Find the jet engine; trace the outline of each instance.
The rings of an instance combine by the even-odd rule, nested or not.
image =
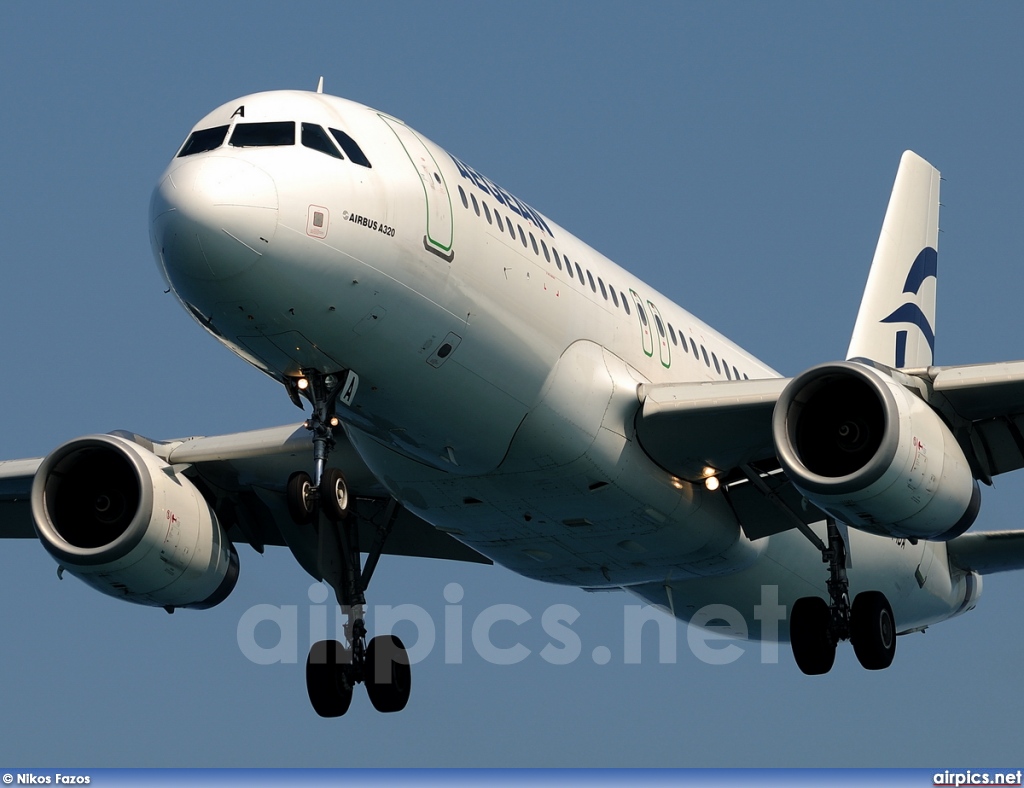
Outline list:
[[[947,541],[964,532],[975,521],[980,505],[980,492],[964,454],[947,425],[926,402],[884,372],[859,362],[836,362],[813,367],[793,379],[776,402],[773,419],[773,435],[778,458],[795,487],[812,503],[848,525],[879,535]]]
[[[44,546],[63,568],[103,593],[135,603],[168,608],[209,608],[224,600],[233,589],[238,577],[238,555],[206,500],[189,480],[143,446],[113,435],[91,435],[61,445],[42,461],[32,485],[31,504],[35,528]]]

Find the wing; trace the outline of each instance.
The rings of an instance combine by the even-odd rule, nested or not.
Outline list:
[[[232,542],[248,544],[261,553],[267,545],[288,545],[301,565],[317,578],[317,541],[312,528],[294,525],[288,512],[285,492],[288,476],[296,470],[311,470],[310,436],[301,424],[241,433],[158,442],[129,433],[116,433],[138,444],[177,467],[188,466],[182,470],[212,506]],[[488,559],[403,509],[394,523],[384,553],[491,564]],[[377,525],[385,515],[389,497],[343,435],[338,437],[330,462],[344,472],[357,502],[361,544],[371,545]],[[42,458],[0,462],[0,538],[35,538],[29,501],[33,478]]]
[[[677,477],[698,483],[705,478],[705,469],[712,469],[721,481],[721,490],[748,537],[755,539],[821,520],[824,516],[817,508],[803,505],[802,497],[789,482],[777,461],[772,433],[772,420],[775,404],[789,380],[773,379],[651,385],[642,386],[639,393],[642,402],[635,423],[638,442],[653,461]]]
[[[950,423],[978,478],[990,483],[993,476],[1024,467],[1024,361],[940,368],[935,366],[917,374],[926,385],[926,395],[929,401]]]
[[[772,419],[776,401],[790,381],[778,379],[651,385],[642,386],[636,425],[637,440],[654,462],[674,475],[692,481],[701,481],[707,468],[713,468],[740,523],[751,539],[799,526],[796,518],[806,523],[823,519],[817,508],[807,507],[778,466],[772,432]],[[989,485],[993,476],[1024,467],[1024,361],[991,364],[890,371],[893,377],[931,406],[951,428],[976,477]],[[998,542],[1003,550],[1008,542]]]
[[[0,462],[0,538],[34,538],[36,534],[32,523],[29,499],[33,478],[42,458],[29,459]]]

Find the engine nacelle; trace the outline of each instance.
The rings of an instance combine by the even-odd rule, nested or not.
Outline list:
[[[948,427],[926,402],[880,370],[855,362],[835,362],[814,367],[794,378],[781,395],[774,410],[773,431],[778,458],[792,482],[807,499],[837,519],[859,529],[885,536],[948,540],[964,532],[975,521],[980,505],[980,492],[964,454]]]
[[[35,528],[45,548],[63,568],[105,594],[140,604],[172,608],[208,608],[224,600],[233,589],[238,577],[238,556],[209,505],[191,482],[150,451],[126,439],[110,435],[95,435],[76,439],[57,448],[42,461],[32,485],[31,504]]]

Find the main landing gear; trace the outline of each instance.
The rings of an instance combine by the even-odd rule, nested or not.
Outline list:
[[[293,473],[286,484],[289,513],[298,525],[314,524],[317,530],[319,572],[333,588],[347,618],[344,635],[349,647],[336,640],[319,641],[311,647],[306,663],[306,684],[310,701],[318,716],[335,718],[348,712],[355,684],[364,683],[371,703],[380,712],[398,712],[408,703],[411,686],[411,672],[408,654],[401,640],[393,635],[378,636],[367,641],[364,614],[366,590],[400,508],[396,500],[389,501],[363,565],[360,560],[359,531],[352,499],[344,475],[336,468],[327,467],[328,456],[335,446],[334,431],[340,424],[336,411],[338,401],[350,404],[359,380],[352,373],[342,376],[303,371],[303,376],[289,383],[289,390],[296,405],[300,393],[312,402],[313,412],[305,425],[312,434],[314,453],[314,477],[303,471]]]
[[[837,644],[841,640],[851,640],[856,655],[864,669],[875,670],[887,668],[893,661],[896,645],[896,630],[891,607],[884,594],[878,591],[869,591],[858,594],[850,605],[849,584],[846,572],[846,546],[835,521],[829,517],[827,521],[828,546],[820,542],[823,560],[829,564],[829,579],[827,583],[830,603],[819,597],[805,597],[795,601],[790,614],[790,636],[794,657],[801,671],[810,675],[826,674],[833,666]]]

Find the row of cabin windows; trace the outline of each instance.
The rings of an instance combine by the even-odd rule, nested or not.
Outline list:
[[[512,239],[520,241],[523,247],[528,250],[532,247],[534,254],[543,257],[549,263],[554,262],[560,272],[564,270],[570,279],[578,280],[581,286],[589,286],[595,294],[599,292],[606,301],[611,300],[617,309],[621,307],[628,316],[632,313],[625,293],[620,294],[611,284],[606,285],[600,275],[596,279],[588,268],[585,272],[579,264],[571,262],[567,256],[559,253],[553,245],[550,249],[543,238],[538,241],[532,232],[524,231],[522,226],[508,218],[503,220],[496,208],[493,213],[485,200],[478,201],[474,193],[468,196],[460,184],[459,191],[462,203],[466,209],[470,209],[470,202],[477,216],[483,216],[489,224],[496,225],[501,232],[508,232]]]
[[[489,224],[496,225],[502,233],[507,231],[513,240],[519,240],[526,249],[532,248],[537,257],[543,256],[548,263],[554,262],[559,271],[565,270],[570,279],[578,280],[581,286],[588,285],[595,294],[599,292],[606,301],[610,299],[617,309],[621,306],[627,315],[631,315],[629,300],[624,292],[620,294],[611,284],[606,285],[601,276],[595,278],[589,269],[584,270],[577,262],[571,262],[566,255],[561,255],[553,246],[549,248],[542,237],[539,243],[531,231],[524,232],[522,226],[507,218],[503,220],[497,209],[492,212],[485,199],[478,200],[474,194],[467,194],[460,184],[459,191],[464,208],[469,209],[471,204],[476,215],[484,217]],[[702,343],[699,347],[692,337],[688,339],[681,330],[677,332],[671,323],[667,323],[668,334],[674,346],[682,345],[683,352],[692,352],[697,361],[703,360],[709,369],[713,367],[718,375],[724,374],[728,380],[740,380],[742,375],[735,366],[730,367],[723,358],[721,362],[713,351],[710,355]],[[655,314],[656,327],[662,338],[666,337],[666,324]],[[639,316],[645,326],[650,326],[645,310],[637,304]],[[750,379],[744,372],[742,379]]]
[[[341,160],[347,156],[353,163],[368,168],[372,165],[354,139],[341,130],[330,128],[330,136],[320,125],[302,122],[300,139],[303,146]],[[275,122],[236,123],[228,145],[234,147],[275,147],[296,145],[296,123],[292,121]],[[230,126],[225,125],[196,131],[191,134],[176,156],[182,157],[213,150],[224,144]]]

